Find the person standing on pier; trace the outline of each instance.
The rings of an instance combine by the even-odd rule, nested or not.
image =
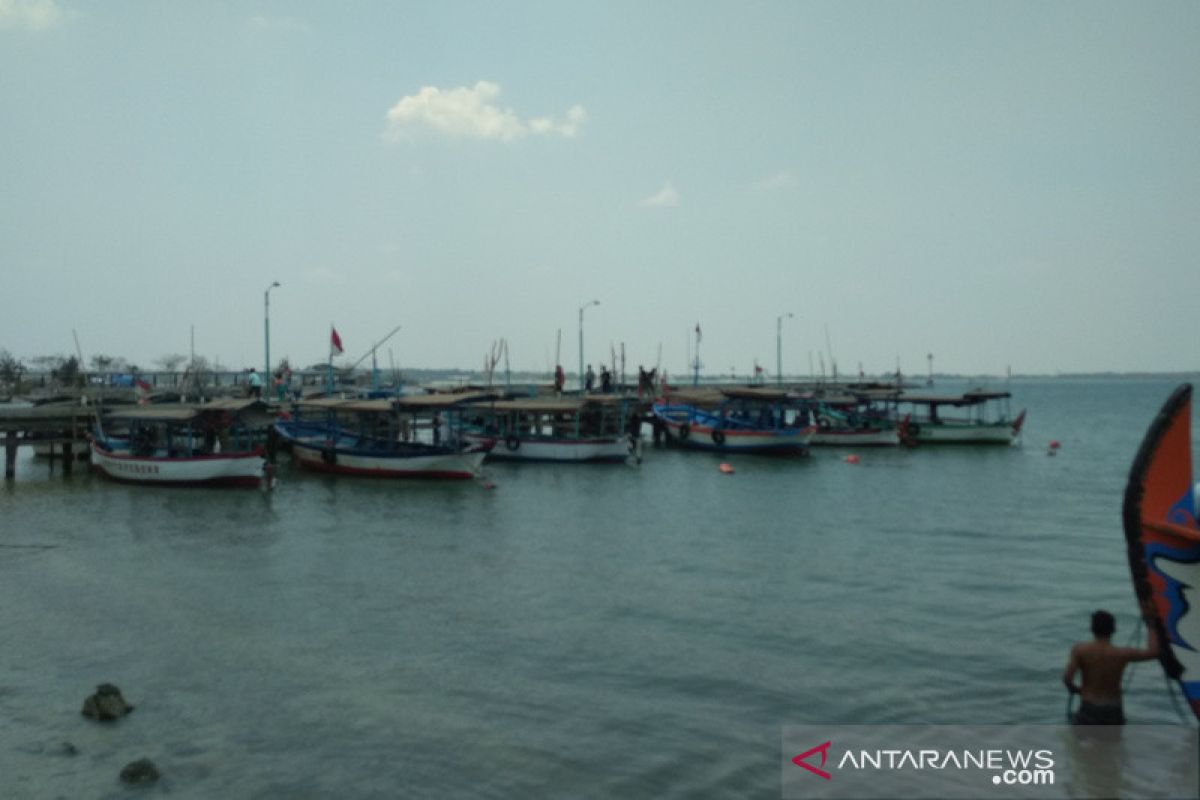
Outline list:
[[[256,399],[261,398],[262,392],[262,380],[260,376],[253,367],[249,369],[248,386],[249,396]]]

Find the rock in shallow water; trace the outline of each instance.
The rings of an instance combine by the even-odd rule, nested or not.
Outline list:
[[[121,770],[120,779],[124,782],[130,784],[138,784],[155,781],[161,776],[156,766],[151,760],[143,758],[128,764]]]
[[[105,721],[115,720],[126,715],[134,710],[134,706],[125,701],[119,689],[114,685],[106,683],[97,686],[96,693],[86,698],[82,710],[82,714],[87,717]]]

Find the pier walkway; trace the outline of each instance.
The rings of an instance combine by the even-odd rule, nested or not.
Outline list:
[[[97,419],[97,408],[74,403],[55,403],[31,407],[0,404],[0,439],[3,443],[5,452],[5,479],[15,478],[15,469],[18,446],[48,445],[51,459],[61,454],[64,472],[70,473],[73,467],[76,448],[80,448],[87,440],[87,435]]]

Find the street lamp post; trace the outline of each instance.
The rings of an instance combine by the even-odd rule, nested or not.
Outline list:
[[[781,334],[782,332],[782,322],[785,316],[788,318],[793,318],[794,314],[789,311],[785,314],[777,317],[777,363],[776,378],[778,386],[782,384]]]
[[[579,307],[579,320],[578,324],[579,344],[579,373],[580,391],[582,395],[585,388],[584,361],[584,349],[583,326],[584,311],[591,306],[597,306],[601,303],[597,300],[594,300]]]
[[[281,285],[278,281],[274,281],[264,292],[264,336],[265,358],[265,369],[263,375],[263,381],[269,381],[269,377],[271,373],[270,350],[269,296],[271,289]]]

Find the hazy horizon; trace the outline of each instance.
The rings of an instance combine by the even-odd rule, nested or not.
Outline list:
[[[558,360],[578,371],[578,317],[585,303],[586,362],[599,363],[624,341],[629,370],[658,361],[673,375],[685,373],[697,323],[705,374],[749,374],[756,362],[773,377],[781,316],[784,375],[807,374],[832,352],[842,374],[925,373],[932,352],[935,372],[991,375],[1185,371],[1195,364],[1192,299],[1200,294],[1200,147],[1200,3],[742,3],[520,2],[509,4],[146,3],[3,0],[0,4],[0,147],[0,259],[4,273],[0,347],[19,357],[74,353],[73,329],[85,355],[123,356],[146,369],[167,353],[187,353],[193,325],[197,353],[237,368],[263,365],[263,294],[271,283],[271,357],[305,365],[325,360],[333,323],[351,362],[398,324],[404,327],[387,345],[401,368],[480,369],[495,340],[507,338],[512,368],[544,373]]]

